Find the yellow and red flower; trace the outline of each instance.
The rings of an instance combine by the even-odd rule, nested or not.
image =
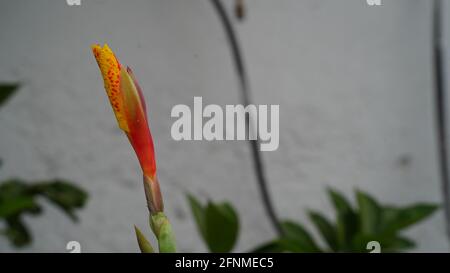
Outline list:
[[[146,191],[146,195],[151,212],[158,212],[163,210],[162,198],[160,193],[159,184],[156,174],[156,163],[153,142],[147,119],[146,107],[142,91],[136,80],[132,71],[129,67],[125,68],[119,62],[110,48],[106,44],[102,47],[99,45],[93,45],[92,50],[100,69],[104,81],[104,85],[119,126],[126,134],[137,156],[144,175],[144,184]]]

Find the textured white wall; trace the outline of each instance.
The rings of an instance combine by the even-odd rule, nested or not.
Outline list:
[[[232,201],[241,214],[243,227],[237,251],[244,251],[274,235],[262,207],[252,169],[249,150],[245,142],[174,142],[170,136],[170,112],[173,105],[182,103],[192,105],[193,96],[202,96],[205,104],[234,104],[239,102],[235,75],[223,30],[208,0],[184,0],[82,1],[81,7],[69,7],[62,1],[0,0],[0,81],[23,81],[23,88],[0,112],[0,156],[5,160],[0,172],[0,179],[15,176],[32,180],[61,177],[76,181],[90,192],[89,204],[80,214],[81,222],[75,226],[57,210],[46,205],[45,217],[26,219],[36,240],[27,251],[49,251],[64,252],[67,240],[81,241],[83,252],[137,252],[132,225],[136,224],[147,231],[146,210],[139,167],[126,138],[118,128],[104,92],[98,69],[90,51],[90,44],[108,42],[120,60],[134,69],[147,99],[149,117],[156,146],[160,180],[169,216],[173,223],[181,251],[205,251],[190,216],[183,192],[191,192],[202,198]],[[280,104],[280,146],[277,151],[263,154],[277,211],[282,215],[306,221],[305,208],[317,209],[333,215],[324,190],[327,184],[349,193],[356,187],[371,192],[383,202],[403,204],[419,201],[441,201],[434,132],[431,53],[431,0],[383,0],[383,7],[368,7],[364,0],[248,0],[249,17],[245,22],[236,26],[241,39],[256,104]],[[408,232],[419,244],[418,251],[447,251],[443,214],[439,213]],[[0,238],[0,251],[13,251],[5,240]]]

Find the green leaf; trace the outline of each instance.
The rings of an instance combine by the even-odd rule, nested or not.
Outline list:
[[[274,240],[274,241],[267,242],[258,246],[249,252],[252,253],[279,253],[285,251],[285,250],[278,240]]]
[[[14,246],[19,247],[23,247],[31,243],[31,236],[26,227],[22,222],[18,216],[14,216],[16,217],[11,217],[7,219],[6,220],[7,227],[5,233],[4,233],[9,240]]]
[[[328,189],[328,193],[331,201],[335,208],[337,212],[342,212],[353,211],[352,207],[345,197],[339,192],[333,189],[329,188]]]
[[[28,185],[24,182],[22,180],[16,179],[7,179],[9,180],[2,181],[0,185],[0,200],[2,200],[10,198],[14,198],[17,196],[23,195],[27,195]]]
[[[297,240],[292,238],[284,237],[283,237],[278,240],[278,245],[280,246],[281,252],[301,253],[316,253],[321,252],[318,250],[312,250],[301,243]]]
[[[6,218],[14,216],[19,214],[23,212],[29,212],[35,214],[39,213],[41,210],[40,206],[36,202],[34,196],[28,192],[28,186],[23,181],[16,179],[10,179],[5,181],[0,184],[0,218]]]
[[[392,206],[385,206],[380,209],[382,210],[381,217],[381,228],[382,230],[386,228],[386,227],[394,222],[397,218],[399,213],[400,213],[400,209],[396,207]]]
[[[381,252],[384,252],[385,248],[392,243],[395,238],[393,237],[384,237],[380,234],[367,234],[359,232],[353,237],[352,246],[352,248],[348,250],[349,252],[356,253],[366,253],[373,249],[367,249],[367,247],[369,242],[374,241],[379,243],[381,248]]]
[[[283,231],[283,236],[280,238],[263,244],[251,251],[257,253],[277,253],[282,252],[305,253],[315,253],[322,252],[315,242],[313,238],[304,227],[292,221],[285,221],[281,223],[281,227]]]
[[[317,212],[311,211],[309,211],[309,217],[322,236],[324,240],[327,244],[333,251],[337,251],[338,249],[337,236],[337,231],[335,226],[327,220],[324,216]]]
[[[146,238],[144,234],[143,234],[137,226],[134,226],[135,230],[136,236],[140,250],[143,253],[154,253],[154,250],[151,244]]]
[[[188,193],[187,197],[195,220],[200,234],[203,238],[205,241],[207,237],[206,232],[206,231],[205,210],[195,197],[189,194]]]
[[[382,246],[382,252],[397,252],[414,248],[416,246],[415,242],[408,238],[400,236],[397,236],[387,244],[384,244],[385,246],[383,250],[383,243]]]
[[[343,251],[347,250],[351,247],[352,241],[358,229],[358,225],[357,216],[350,204],[343,195],[329,187],[328,192],[331,201],[335,208],[337,215],[337,235],[338,239],[339,249]]]
[[[287,249],[293,252],[309,252],[307,253],[313,252],[313,253],[322,251],[319,248],[312,237],[306,229],[300,225],[292,221],[284,221],[280,224],[283,232],[283,235],[280,241],[283,246]]]
[[[232,250],[237,240],[239,228],[239,222],[237,214],[230,204],[227,203],[217,204],[210,202],[204,208],[195,197],[191,195],[187,195],[190,206],[195,219],[200,234],[211,252],[219,252],[224,253]]]
[[[238,217],[234,209],[228,203],[216,204],[209,202],[205,210],[206,236],[206,242],[211,252],[226,253],[232,250],[237,240],[239,229],[239,222]]]
[[[422,203],[403,208],[387,207],[385,210],[383,219],[384,223],[383,233],[394,233],[398,231],[409,227],[421,221],[430,216],[438,209],[438,205]]]
[[[284,253],[288,252],[295,253],[307,253],[308,251],[303,248],[298,242],[298,241],[285,237],[282,238],[267,242],[257,247],[250,252],[253,253]]]
[[[5,103],[7,99],[11,97],[14,92],[18,89],[19,85],[20,84],[14,83],[12,84],[0,84],[0,106],[4,103]]]
[[[411,240],[405,237],[397,235],[383,235],[379,234],[375,235],[368,235],[358,234],[357,236],[356,234],[352,252],[367,252],[367,244],[371,241],[375,241],[379,243],[381,248],[381,252],[384,253],[394,252],[398,252],[409,249],[415,247],[415,243]]]
[[[63,209],[67,213],[74,217],[72,210],[83,206],[87,197],[86,193],[80,189],[68,183],[58,180],[33,185],[29,185],[18,179],[10,179],[0,183],[0,217],[6,221],[6,230],[2,232],[15,246],[23,246],[31,242],[31,236],[26,227],[22,222],[20,217],[23,213],[40,214],[41,208],[37,203],[35,198],[39,195],[43,195]]]
[[[29,211],[33,212],[40,211],[40,208],[38,204],[37,204],[32,196],[18,196],[15,198],[9,198],[5,200],[0,201],[0,218],[6,218],[19,214],[24,211]]]
[[[64,211],[72,220],[76,221],[78,220],[74,212],[75,208],[76,209],[82,208],[85,204],[87,200],[88,196],[86,192],[80,188],[69,182],[57,179],[57,180],[46,182],[41,182],[32,186],[31,190],[35,193],[41,194]]]
[[[359,218],[361,231],[365,234],[370,234],[368,235],[375,234],[379,230],[380,224],[381,211],[380,207],[376,201],[372,197],[365,193],[360,191],[356,191],[356,197],[359,209]]]

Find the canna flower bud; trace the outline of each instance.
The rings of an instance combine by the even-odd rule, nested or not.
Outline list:
[[[92,46],[93,53],[98,64],[104,81],[104,85],[119,126],[126,134],[138,158],[143,174],[144,187],[148,206],[151,213],[154,214],[163,211],[163,202],[156,173],[156,166],[154,146],[148,123],[145,101],[141,89],[136,80],[132,71],[129,67],[125,68],[119,62],[110,48],[106,44],[102,47],[96,44]]]

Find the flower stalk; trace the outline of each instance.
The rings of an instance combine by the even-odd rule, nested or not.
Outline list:
[[[175,240],[171,226],[164,212],[163,200],[158,180],[153,140],[149,127],[145,102],[142,91],[132,71],[129,67],[123,67],[118,60],[110,48],[106,44],[102,47],[99,45],[93,45],[92,48],[94,56],[99,66],[104,82],[104,86],[120,128],[124,131],[130,142],[136,154],[143,173],[143,178],[144,190],[150,215],[149,216],[152,229],[158,241],[160,252],[176,252],[176,247]],[[149,253],[153,252],[153,248],[150,243],[139,229],[135,227],[136,236],[142,253]]]

